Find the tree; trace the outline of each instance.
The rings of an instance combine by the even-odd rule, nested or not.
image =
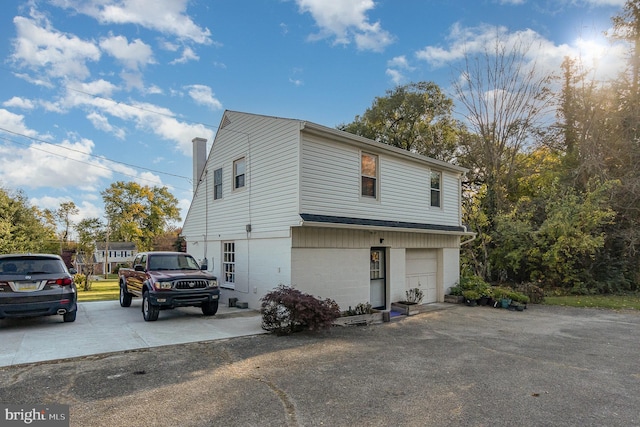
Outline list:
[[[509,207],[505,203],[506,195],[509,191],[514,173],[517,169],[517,159],[542,124],[550,98],[547,89],[547,77],[538,73],[535,62],[526,61],[534,45],[524,40],[510,41],[498,33],[492,43],[476,56],[466,52],[460,78],[453,82],[453,87],[464,110],[462,114],[466,116],[470,129],[477,137],[468,140],[473,144],[479,144],[479,147],[468,147],[467,151],[481,156],[481,160],[475,162],[482,167],[476,171],[479,180],[486,184],[487,195],[484,206],[490,219],[501,210]]]
[[[91,290],[91,277],[94,273],[93,255],[96,249],[96,242],[105,240],[105,236],[106,232],[104,224],[97,218],[86,218],[79,221],[75,228],[78,238],[78,252],[76,256],[81,256],[85,267],[82,272],[86,275],[84,286],[85,290]]]
[[[446,161],[452,160],[456,151],[458,134],[464,127],[452,117],[453,102],[450,98],[446,97],[435,83],[429,82],[419,82],[397,87],[393,90],[387,91],[385,97],[376,97],[371,107],[367,109],[362,116],[357,116],[352,123],[339,125],[339,129],[377,141],[430,157]]]
[[[38,208],[29,206],[26,196],[20,191],[12,193],[0,187],[0,253],[40,252],[45,253],[58,253],[58,247],[55,235],[55,228],[46,223],[45,216]]]
[[[71,218],[71,216],[79,214],[79,210],[73,201],[61,203],[59,208],[55,212],[55,216],[59,222],[63,225],[63,229],[62,240],[66,246],[68,240],[69,230],[73,225]]]
[[[171,221],[180,221],[180,216],[178,206],[178,200],[170,193],[166,187],[156,187],[142,186],[134,182],[117,181],[101,193],[105,206],[105,212],[109,222],[110,240],[117,241],[135,242],[139,251],[150,250],[153,246],[153,239],[165,232]]]

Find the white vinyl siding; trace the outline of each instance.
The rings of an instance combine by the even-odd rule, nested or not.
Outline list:
[[[430,207],[430,195],[431,169],[423,162],[408,160],[395,156],[378,153],[379,203],[373,205],[360,195],[360,149],[343,143],[326,140],[321,140],[314,136],[304,135],[302,149],[301,194],[300,213],[395,221],[423,223],[460,226],[459,185],[458,174],[450,172],[441,172],[441,209]]]
[[[246,235],[246,225],[251,224],[252,237],[258,237],[263,233],[284,233],[288,235],[290,226],[299,222],[298,210],[299,154],[298,150],[300,125],[298,121],[233,112],[226,112],[229,122],[218,132],[205,167],[208,172],[209,183],[204,180],[200,183],[184,224],[183,235],[190,241],[202,241],[206,229],[209,241],[215,236],[235,239]],[[233,162],[241,158],[245,158],[245,180],[246,188],[242,191],[227,191],[223,185],[224,197],[213,204],[213,171],[222,168],[222,180],[229,189],[234,181]],[[206,185],[210,193],[206,207],[204,194]]]

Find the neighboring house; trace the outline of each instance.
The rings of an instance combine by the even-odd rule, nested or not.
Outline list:
[[[194,138],[194,196],[182,232],[189,251],[216,274],[223,289],[222,299],[233,297],[259,309],[261,297],[280,284],[290,285],[318,297],[335,299],[342,310],[367,302],[388,310],[392,302],[403,300],[408,289],[419,287],[425,295],[424,302],[443,301],[445,293],[459,281],[459,256],[461,236],[473,236],[461,223],[461,178],[466,169],[341,131],[304,121],[225,111],[208,157],[206,153],[206,139]]]
[[[95,263],[94,274],[101,274],[112,273],[118,265],[125,264],[130,265],[133,261],[137,253],[137,249],[135,243],[129,242],[98,242],[96,245],[96,249],[93,258],[93,262]]]

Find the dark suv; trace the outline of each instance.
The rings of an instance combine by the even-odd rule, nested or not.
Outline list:
[[[0,255],[0,318],[9,317],[28,317],[61,314],[64,322],[72,322],[76,320],[77,306],[77,291],[72,277],[60,256],[47,254],[15,254],[11,255]],[[76,273],[72,268],[70,273]]]

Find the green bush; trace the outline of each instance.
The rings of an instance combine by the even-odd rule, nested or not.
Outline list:
[[[461,296],[463,291],[461,287],[459,286],[454,286],[450,288],[450,293],[448,294],[455,296]]]
[[[460,280],[460,287],[462,291],[469,290],[473,290],[477,292],[481,296],[492,297],[492,287],[485,281],[480,277],[476,275],[463,275]]]
[[[480,294],[478,291],[472,289],[468,289],[468,290],[463,291],[463,296],[464,296],[466,300],[475,300],[479,299],[481,295]]]
[[[328,328],[341,314],[338,306],[334,300],[330,299],[321,300],[315,297],[288,286],[280,285],[278,287],[261,298],[262,328],[278,335],[285,335],[304,330],[316,330]]]

